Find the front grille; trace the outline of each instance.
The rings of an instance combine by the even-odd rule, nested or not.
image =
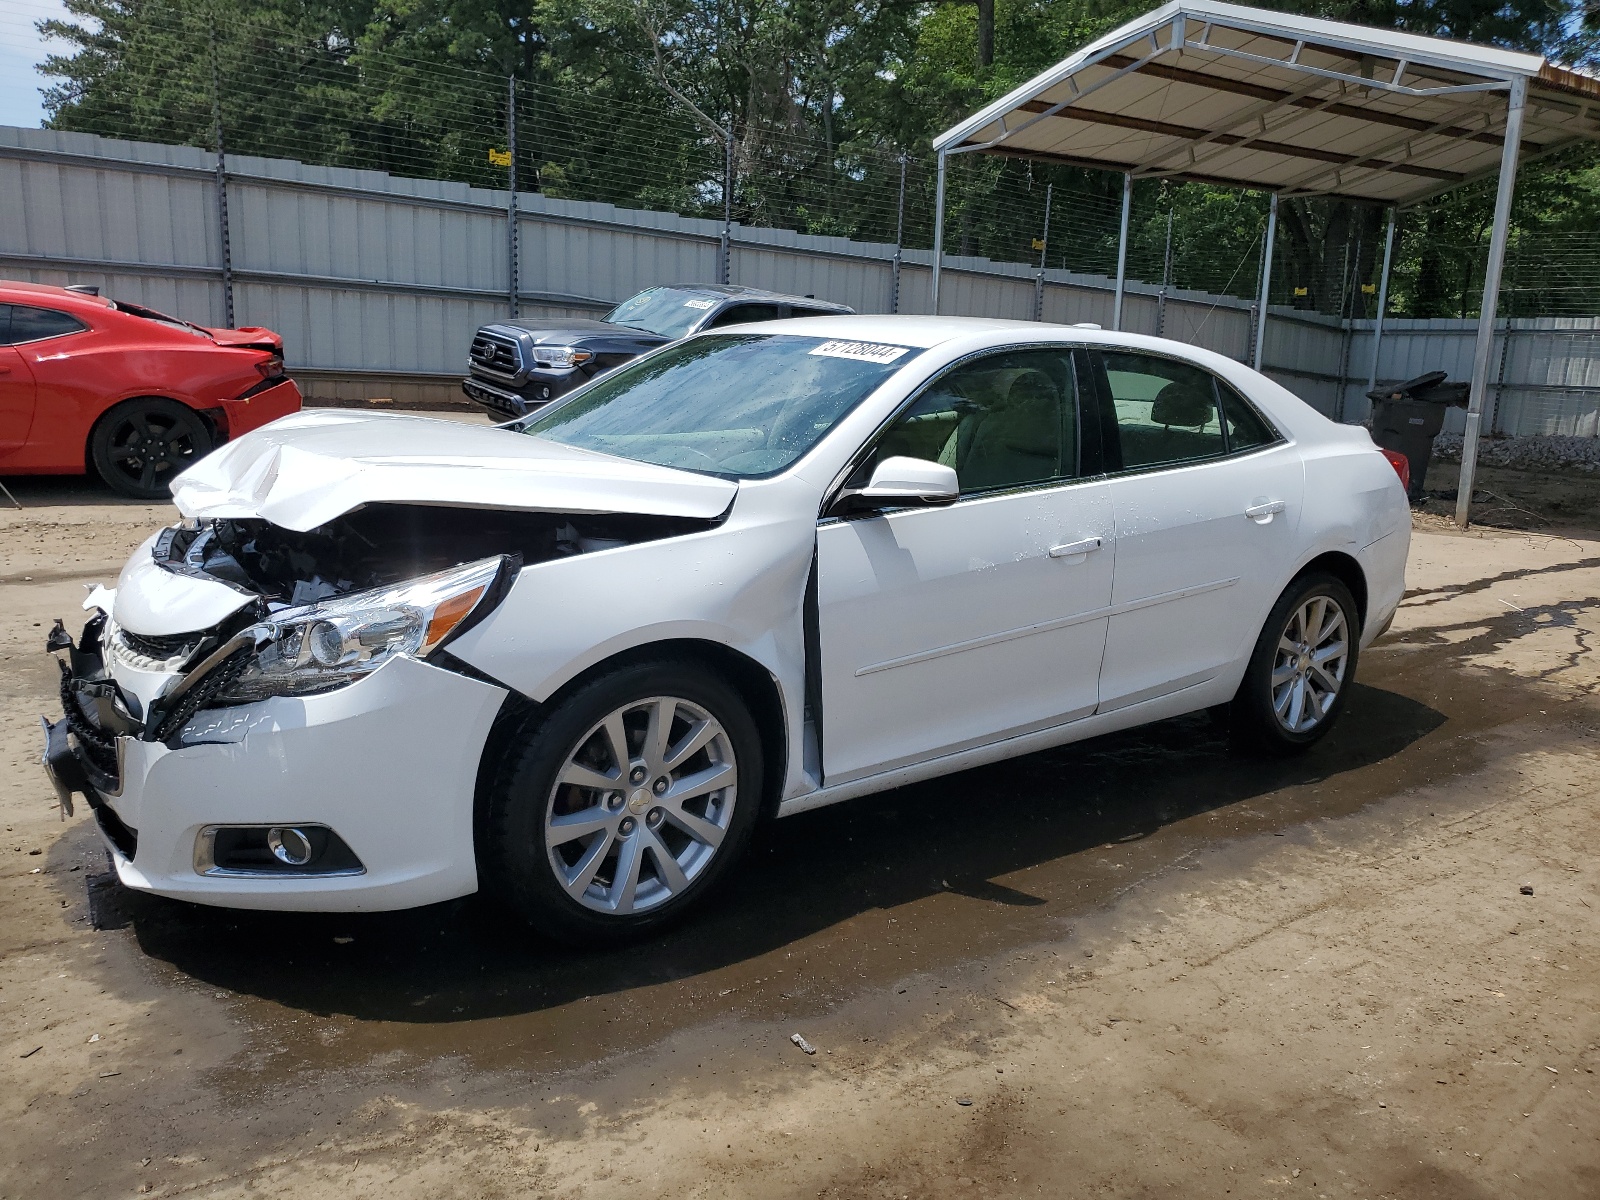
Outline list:
[[[215,699],[232,685],[254,659],[253,646],[245,645],[215,666],[198,682],[178,699],[172,708],[161,715],[155,734],[155,740],[165,741],[175,736],[197,711],[211,706]]]
[[[166,637],[139,635],[120,628],[119,633],[124,644],[135,653],[152,659],[165,660],[188,654],[198,645],[202,635],[194,633]]]
[[[512,337],[481,329],[474,338],[469,352],[472,366],[476,369],[482,369],[494,374],[510,376],[521,370],[522,364],[519,346]]]

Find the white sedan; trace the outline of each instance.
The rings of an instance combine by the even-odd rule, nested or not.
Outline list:
[[[1275,383],[1227,358],[1165,340],[1022,322],[853,315],[754,325],[700,335],[643,357],[517,424],[488,428],[408,416],[308,410],[239,439],[184,473],[173,490],[183,521],[140,546],[113,589],[96,588],[81,637],[56,629],[65,717],[47,725],[46,763],[65,807],[85,796],[126,886],[203,903],[264,909],[375,910],[430,904],[488,888],[553,936],[585,943],[636,935],[682,916],[734,866],[758,822],[1131,726],[1223,705],[1240,740],[1271,750],[1301,750],[1326,734],[1348,700],[1360,650],[1387,627],[1400,600],[1411,523],[1397,468],[1360,428],[1331,423]]]

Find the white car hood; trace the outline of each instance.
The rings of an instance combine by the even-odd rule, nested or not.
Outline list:
[[[173,483],[173,501],[183,515],[200,519],[262,518],[288,530],[308,531],[363,505],[382,502],[577,513],[630,513],[709,519],[726,512],[738,488],[733,481],[600,454],[497,428],[423,417],[330,410],[309,410],[274,422],[223,447],[184,472]]]

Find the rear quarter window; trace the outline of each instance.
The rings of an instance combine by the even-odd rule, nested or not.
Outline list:
[[[6,344],[19,344],[57,337],[86,330],[88,326],[70,314],[56,310],[20,305],[12,305]]]

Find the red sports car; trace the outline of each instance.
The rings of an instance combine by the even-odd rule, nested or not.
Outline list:
[[[57,287],[0,280],[0,475],[96,473],[117,492],[141,499],[164,499],[172,477],[222,442],[301,409],[301,393],[284,371],[282,338],[265,328],[207,329],[133,304]]]

